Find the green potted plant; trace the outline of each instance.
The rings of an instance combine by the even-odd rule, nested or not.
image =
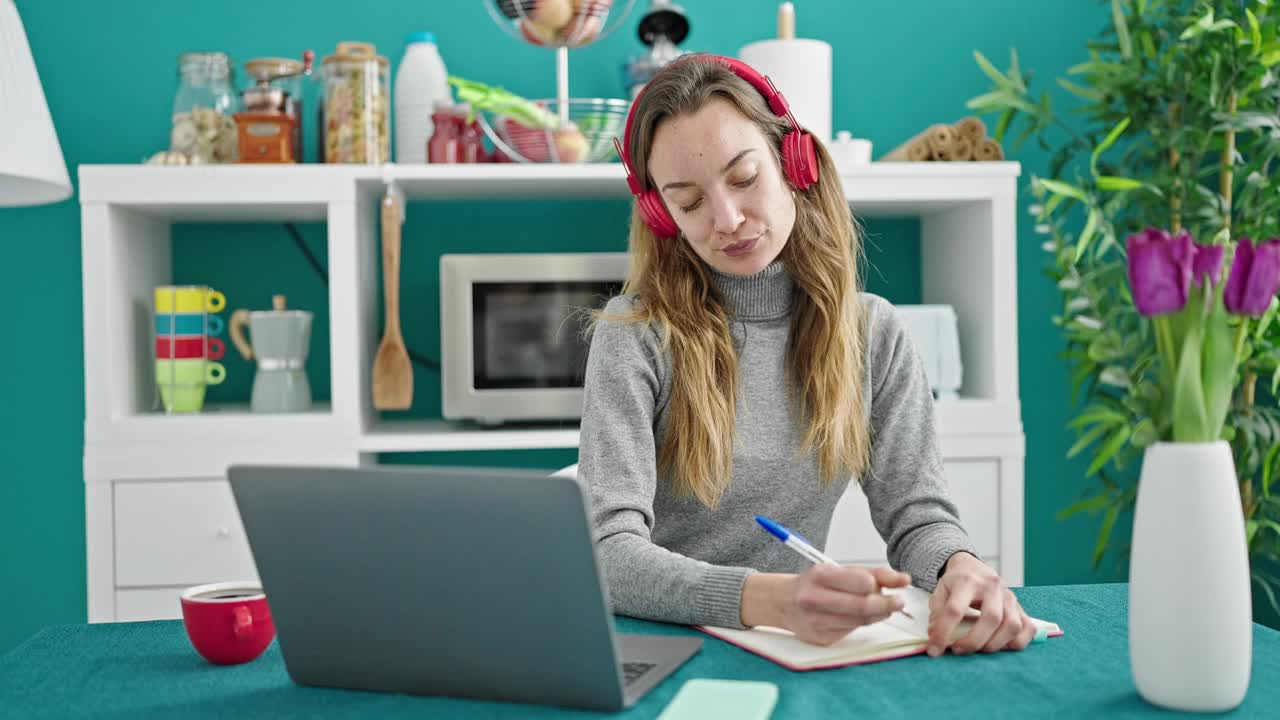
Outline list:
[[[1242,700],[1249,676],[1250,560],[1253,586],[1275,607],[1280,552],[1280,405],[1280,323],[1274,322],[1278,304],[1268,273],[1280,269],[1271,238],[1280,235],[1280,184],[1273,179],[1280,150],[1276,64],[1280,62],[1279,11],[1266,2],[1110,0],[1111,22],[1088,46],[1088,58],[1057,82],[1079,99],[1079,120],[1067,121],[1055,111],[1047,91],[1035,98],[1014,54],[1005,73],[975,54],[994,87],[968,104],[980,112],[998,114],[993,136],[1000,141],[1021,122],[1015,149],[1033,137],[1050,155],[1047,175],[1030,180],[1036,227],[1050,256],[1048,273],[1061,292],[1062,310],[1053,320],[1063,331],[1078,415],[1069,424],[1079,438],[1067,455],[1092,454],[1087,473],[1095,493],[1063,512],[1101,511],[1103,520],[1094,552],[1095,566],[1111,543],[1112,528],[1123,513],[1135,512],[1130,566],[1130,659],[1140,694],[1155,703],[1190,709],[1227,709]],[[1176,631],[1151,625],[1161,612],[1180,621]],[[1204,664],[1212,648],[1224,653],[1228,661]],[[1159,533],[1170,522],[1182,522],[1169,533]]]

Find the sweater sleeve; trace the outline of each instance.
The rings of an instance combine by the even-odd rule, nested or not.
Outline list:
[[[579,478],[586,488],[594,542],[601,562],[613,612],[663,622],[742,628],[740,609],[742,588],[751,568],[718,566],[674,553],[652,542],[651,533],[655,523],[654,502],[657,485],[655,425],[665,372],[662,350],[655,332],[643,323],[599,322],[592,336],[584,381],[584,402],[579,451]],[[630,301],[617,297],[605,308],[611,312],[625,310]]]
[[[864,473],[862,486],[868,500],[872,521],[887,545],[888,561],[894,568],[912,575],[914,584],[930,591],[936,586],[940,570],[953,554],[962,550],[979,557],[958,517],[958,510],[949,495],[938,443],[934,404],[928,376],[906,326],[889,302],[875,297],[868,304],[868,364],[866,370],[872,440],[870,472]]]

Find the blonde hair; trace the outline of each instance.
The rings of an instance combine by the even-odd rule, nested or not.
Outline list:
[[[798,289],[787,345],[786,369],[793,382],[788,391],[795,419],[809,423],[800,452],[816,447],[820,475],[826,485],[838,475],[860,475],[868,463],[870,441],[862,389],[864,337],[863,309],[859,300],[861,244],[831,158],[819,142],[814,143],[819,163],[819,182],[805,190],[795,190],[796,217],[792,233],[780,256]],[[716,508],[731,479],[738,369],[724,298],[717,290],[709,269],[684,239],[658,239],[633,206],[629,239],[631,266],[622,291],[638,299],[627,314],[593,313],[594,320],[647,323],[660,330],[663,350],[669,350],[673,361],[669,421],[658,459],[659,472],[671,478],[676,495],[693,496],[709,508]],[[789,120],[774,115],[758,90],[723,66],[690,57],[661,70],[646,86],[637,103],[627,152],[635,173],[646,189],[654,185],[646,170],[657,125],[668,118],[696,112],[714,98],[724,98],[761,129],[780,168],[782,140],[793,129]]]

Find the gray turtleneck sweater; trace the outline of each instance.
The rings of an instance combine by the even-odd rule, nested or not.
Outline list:
[[[656,459],[666,431],[673,365],[654,328],[637,323],[600,322],[593,336],[586,370],[578,474],[587,490],[593,533],[615,613],[668,622],[741,628],[740,609],[743,583],[753,571],[801,573],[810,563],[761,529],[753,519],[759,513],[781,523],[821,548],[825,545],[832,514],[850,479],[822,486],[813,450],[794,460],[804,432],[790,413],[784,359],[795,287],[780,260],[748,278],[711,271],[727,302],[740,371],[731,484],[714,512],[691,497],[675,497],[669,477],[659,477]],[[931,591],[946,560],[960,549],[978,555],[961,525],[946,487],[935,428],[933,400],[927,376],[905,326],[885,299],[864,293],[868,337],[863,388],[873,441],[870,468],[861,480],[874,525],[887,544],[888,562]],[[626,310],[636,299],[626,296],[610,299],[608,311]]]

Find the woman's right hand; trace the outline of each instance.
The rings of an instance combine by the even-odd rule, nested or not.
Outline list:
[[[881,588],[908,586],[911,579],[909,575],[886,568],[869,568],[856,566],[814,565],[786,583],[782,609],[784,626],[802,640],[819,645],[829,645],[841,639],[857,628],[883,620],[904,607],[901,597],[880,594]]]

